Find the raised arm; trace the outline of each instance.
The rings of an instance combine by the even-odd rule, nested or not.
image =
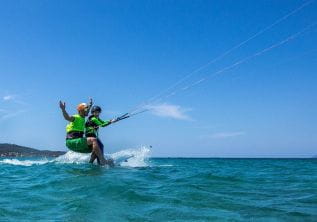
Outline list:
[[[66,106],[65,102],[60,101],[59,104],[60,108],[61,108],[64,119],[68,121],[72,122],[76,119],[72,116],[68,116],[70,115],[66,112]]]
[[[92,98],[89,98],[89,102],[87,108],[86,115],[88,115],[93,104],[93,102]]]

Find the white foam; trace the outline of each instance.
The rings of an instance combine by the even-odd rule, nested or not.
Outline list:
[[[150,149],[146,147],[142,147],[138,149],[130,149],[122,150],[118,152],[111,154],[106,154],[105,157],[113,159],[116,165],[127,167],[144,167],[148,166],[147,161],[149,157]],[[47,163],[66,164],[85,164],[89,162],[90,157],[90,153],[85,154],[69,151],[63,155],[51,160],[44,159],[40,160],[29,160],[9,159],[5,159],[0,161],[0,163],[4,164],[19,165],[23,166],[42,165]]]
[[[81,153],[78,153],[73,151],[69,151],[63,155],[58,157],[54,159],[54,162],[63,164],[66,163],[79,164],[88,163],[90,158],[90,153],[85,154]]]
[[[168,164],[165,164],[161,165],[158,166],[162,167],[173,167],[175,165]]]
[[[114,159],[115,163],[125,167],[144,167],[148,166],[148,159],[150,156],[150,150],[148,147],[144,146],[138,149],[128,149],[117,152],[110,155],[111,158]],[[125,161],[120,161],[120,159],[124,160]]]
[[[3,159],[5,160],[1,160],[0,163],[14,165],[27,166],[38,165],[42,165],[50,162],[52,161],[46,160],[48,159],[38,160],[26,160],[10,159]]]

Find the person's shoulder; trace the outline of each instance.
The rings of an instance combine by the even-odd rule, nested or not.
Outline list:
[[[98,123],[99,122],[99,118],[98,118],[94,116],[93,115],[90,119],[90,121],[95,122],[93,123]]]
[[[74,114],[74,115],[71,116],[74,117],[76,119],[86,119],[78,114]]]
[[[98,120],[100,119],[94,116],[93,117],[92,115],[91,120]]]

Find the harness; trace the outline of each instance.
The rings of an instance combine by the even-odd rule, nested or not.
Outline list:
[[[66,139],[72,139],[83,138],[84,134],[83,132],[77,131],[71,131],[73,132],[68,132],[66,135]]]

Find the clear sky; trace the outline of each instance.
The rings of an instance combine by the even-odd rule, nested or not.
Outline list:
[[[152,156],[235,157],[278,157],[305,157],[317,154],[317,86],[317,26],[312,26],[284,44],[269,50],[215,76],[214,73],[262,50],[282,41],[317,21],[317,2],[313,1],[267,30],[264,29],[303,5],[307,1],[291,0],[235,1],[231,0],[137,1],[72,0],[38,1],[0,1],[0,143],[8,142],[40,149],[66,150],[64,143],[66,122],[62,116],[58,104],[59,100],[66,101],[68,113],[74,114],[78,103],[87,101],[90,96],[103,108],[102,119],[108,119],[122,114],[174,84],[187,75],[233,47],[253,36],[261,30],[265,31],[222,58],[194,74],[175,89],[178,93],[149,105],[154,109],[100,130],[101,139],[105,142],[106,153],[146,145],[153,145]],[[186,90],[181,90],[204,77],[204,81]]]

